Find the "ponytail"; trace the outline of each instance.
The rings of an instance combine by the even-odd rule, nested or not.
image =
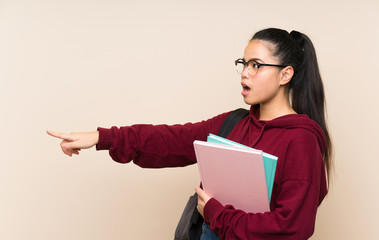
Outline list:
[[[273,45],[273,56],[278,57],[281,65],[293,66],[294,71],[294,75],[289,83],[290,99],[293,109],[300,114],[307,114],[310,118],[318,123],[324,132],[326,143],[326,149],[323,158],[329,182],[332,165],[332,145],[326,122],[325,115],[326,109],[324,89],[323,84],[319,70],[317,59],[314,47],[310,39],[304,34],[294,31],[289,34],[286,30],[272,28],[259,31],[255,34],[251,40],[257,39],[267,41]]]

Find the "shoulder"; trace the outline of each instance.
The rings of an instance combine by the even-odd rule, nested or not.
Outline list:
[[[289,141],[289,145],[304,146],[302,147],[318,146],[322,153],[325,148],[325,137],[324,133],[321,128],[314,120],[310,119],[307,115],[303,114],[295,114],[297,115],[292,115],[281,118],[276,120],[271,123],[274,127],[281,128],[285,129],[284,133]]]
[[[315,145],[319,142],[317,140],[317,136],[314,132],[307,129],[299,128],[295,128],[293,129],[289,129],[288,132],[290,136],[290,144],[293,145],[293,144],[298,145],[304,145],[306,146],[310,144]]]

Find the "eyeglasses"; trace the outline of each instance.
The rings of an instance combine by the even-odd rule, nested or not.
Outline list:
[[[271,66],[283,68],[288,66],[284,65],[282,65],[268,64],[259,63],[254,59],[248,60],[247,62],[242,58],[238,58],[240,59],[235,60],[235,64],[237,72],[240,74],[242,74],[242,73],[246,67],[247,67],[249,75],[252,76],[254,76],[258,71],[261,66]]]

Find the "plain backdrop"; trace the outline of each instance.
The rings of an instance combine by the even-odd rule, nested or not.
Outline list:
[[[113,161],[106,151],[87,150],[71,158],[61,152],[58,141],[45,133],[46,129],[63,132],[92,131],[99,127],[123,126],[137,123],[166,124],[196,122],[239,107],[249,107],[243,103],[239,76],[235,72],[233,61],[242,56],[244,48],[254,32],[267,27],[276,27],[304,32],[312,39],[316,49],[326,92],[329,125],[335,148],[335,172],[329,194],[319,209],[313,239],[379,239],[378,216],[379,212],[378,135],[378,102],[379,4],[377,0],[305,1],[299,0],[277,1],[242,1],[106,0],[1,0],[0,5],[0,209],[0,239],[11,240],[31,239],[40,240],[171,239],[180,215],[189,196],[200,182],[196,165],[183,168],[159,169],[142,169],[133,164],[120,164]]]

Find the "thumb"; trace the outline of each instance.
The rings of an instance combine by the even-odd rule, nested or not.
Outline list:
[[[201,199],[206,202],[213,196],[207,194],[204,190],[199,187],[196,187],[195,190],[200,198]]]
[[[195,187],[195,191],[196,191],[199,197],[203,198],[204,197],[204,193],[206,193],[199,187]]]

